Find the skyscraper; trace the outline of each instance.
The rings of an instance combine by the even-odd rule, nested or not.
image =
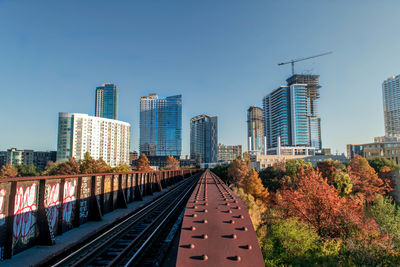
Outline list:
[[[213,163],[217,162],[218,158],[218,127],[217,116],[212,117],[205,115],[198,115],[200,116],[193,117],[190,121],[190,155],[191,159],[195,160],[199,163]]]
[[[59,112],[59,119],[57,157],[57,161],[67,161],[69,157],[73,157],[78,160],[83,159],[86,152],[89,152],[94,159],[102,158],[105,162],[113,167],[119,165],[120,163],[129,164],[130,125],[131,124],[121,121],[96,117],[85,114]]]
[[[248,109],[247,114],[248,136],[248,151],[251,153],[259,154],[263,151],[264,147],[264,130],[263,111],[260,107],[253,106]]]
[[[400,74],[389,78],[382,83],[383,106],[384,110],[385,135],[391,137],[400,136]]]
[[[159,98],[157,94],[149,94],[149,96],[142,96],[140,102],[140,153],[144,153],[148,156],[173,156],[180,157],[181,153],[182,109],[182,95],[170,96],[163,99]]]
[[[316,150],[322,150],[321,129],[321,121],[318,115],[319,91],[321,87],[319,84],[319,75],[297,74],[292,76],[287,79],[288,86],[295,84],[304,84],[306,88],[306,102],[308,127],[309,141],[309,146],[315,147]]]
[[[318,102],[319,94],[318,75],[294,75],[287,79],[288,86],[281,86],[273,91],[263,99],[264,118],[264,131],[268,148],[274,148],[278,146],[299,147],[312,147],[319,151],[322,147],[321,136],[320,119],[318,116]]]
[[[96,88],[95,112],[95,117],[101,117],[111,119],[117,119],[118,104],[118,95],[117,86],[113,84],[110,84],[106,83],[101,86]]]

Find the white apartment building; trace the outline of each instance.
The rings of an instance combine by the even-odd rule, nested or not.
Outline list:
[[[119,165],[120,163],[129,164],[130,123],[100,117],[90,116],[86,114],[74,113],[69,113],[59,112],[58,140],[57,153],[57,162],[67,161],[69,157],[73,157],[77,160],[83,159],[86,152],[89,152],[94,159],[102,158],[107,164],[113,167]]]

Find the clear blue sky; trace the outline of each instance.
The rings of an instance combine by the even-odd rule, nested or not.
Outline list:
[[[199,114],[219,115],[219,142],[226,144],[242,144],[247,151],[246,109],[251,105],[261,105],[262,97],[285,82],[290,73],[290,65],[278,67],[277,63],[291,59],[331,51],[335,54],[296,64],[297,73],[310,72],[320,75],[321,91],[320,107],[323,146],[343,152],[347,143],[361,143],[371,141],[373,137],[384,134],[381,85],[383,80],[400,72],[400,22],[399,17],[400,1],[373,0],[343,1],[314,0],[246,1],[225,0],[103,1],[40,1],[0,0],[0,151],[11,147],[40,150],[56,150],[58,111],[94,114],[94,97],[95,87],[105,82],[115,83],[119,89],[119,119],[132,124],[133,150],[138,148],[139,97],[155,91],[162,96],[183,94],[183,154],[189,154],[189,119]]]

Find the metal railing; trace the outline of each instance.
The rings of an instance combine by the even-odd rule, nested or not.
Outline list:
[[[54,237],[80,225],[88,221],[98,221],[102,219],[103,214],[107,213],[119,208],[127,208],[128,203],[142,199],[145,195],[150,195],[183,179],[191,176],[199,171],[198,169],[187,169],[183,170],[172,170],[148,172],[136,172],[87,174],[73,175],[29,177],[6,178],[0,180],[0,259],[7,259],[24,250],[35,245],[54,245]]]

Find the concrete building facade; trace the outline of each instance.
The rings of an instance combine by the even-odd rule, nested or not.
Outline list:
[[[59,117],[57,156],[57,161],[67,161],[69,157],[73,157],[78,160],[83,159],[86,152],[89,152],[94,159],[102,158],[106,163],[113,167],[119,165],[120,163],[129,164],[130,125],[131,124],[121,121],[91,116],[86,114],[74,113],[68,113],[60,112]]]
[[[218,162],[231,162],[237,158],[238,157],[242,155],[242,146],[240,145],[230,145],[218,144]]]
[[[387,136],[400,136],[400,75],[399,75],[388,78],[382,84],[383,106],[384,112],[385,134]]]
[[[262,108],[257,107],[255,106],[251,106],[247,111],[247,118],[248,140],[248,149],[249,153],[260,154],[263,152],[264,148],[264,127],[263,112]]]
[[[19,150],[15,148],[12,148],[7,150],[6,159],[6,164],[10,164],[16,166],[24,164],[27,165],[32,165],[34,162],[34,151],[32,150]]]

